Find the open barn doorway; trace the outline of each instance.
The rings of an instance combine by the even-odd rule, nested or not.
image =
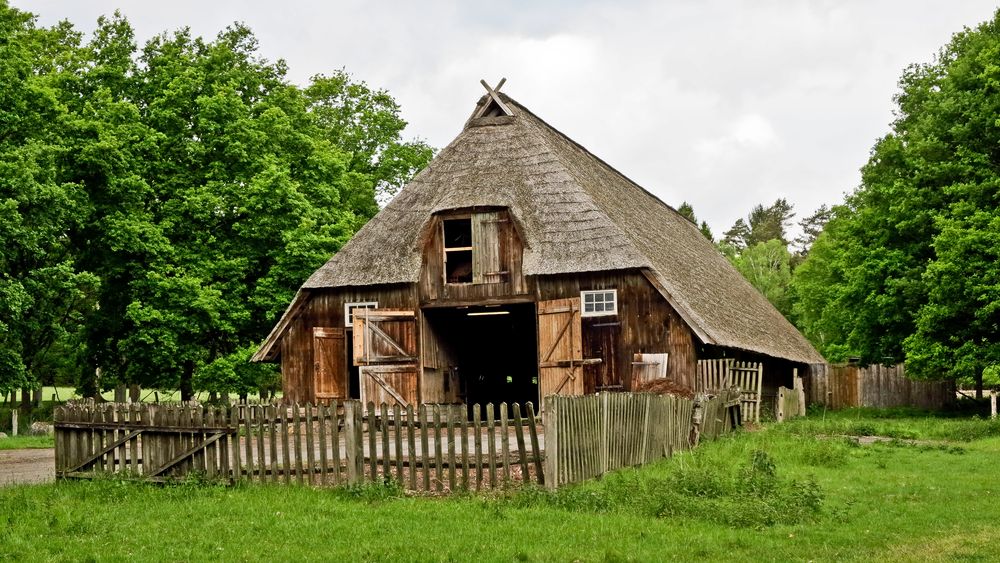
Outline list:
[[[426,331],[425,355],[430,347],[437,347],[437,368],[449,373],[457,384],[458,397],[468,405],[505,402],[538,403],[537,343],[535,307],[533,302],[485,307],[479,306],[424,309]]]

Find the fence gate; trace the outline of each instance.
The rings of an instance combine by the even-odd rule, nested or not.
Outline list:
[[[718,394],[723,390],[736,386],[741,390],[742,416],[743,420],[759,423],[763,369],[763,364],[759,362],[742,362],[729,359],[714,359],[710,360],[699,360],[697,366],[697,376],[694,391]]]
[[[56,409],[54,419],[56,449],[56,475],[61,478],[90,477],[97,473],[126,473],[149,480],[160,480],[186,473],[193,469],[203,471],[209,475],[228,474],[228,437],[236,434],[238,425],[230,421],[224,411],[176,406],[108,404],[104,405],[66,406]]]

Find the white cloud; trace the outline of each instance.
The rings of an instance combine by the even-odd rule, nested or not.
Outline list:
[[[786,196],[803,217],[823,203],[834,203],[855,186],[871,145],[888,130],[897,78],[907,63],[929,61],[953,33],[991,17],[996,8],[993,0],[915,0],[904,3],[855,0],[706,0],[702,1],[594,0],[586,2],[515,0],[502,6],[441,0],[374,2],[358,0],[322,3],[287,0],[279,5],[261,0],[176,0],[166,3],[113,0],[13,0],[18,7],[40,13],[44,25],[66,17],[83,29],[91,29],[97,16],[121,8],[134,24],[140,41],[157,32],[189,25],[194,33],[211,36],[232,20],[245,21],[257,34],[265,57],[287,59],[292,80],[304,83],[311,75],[342,67],[372,85],[387,88],[401,104],[409,133],[440,147],[454,138],[483,90],[477,81],[509,78],[504,90],[556,127],[671,204],[687,201],[719,233],[755,205]]]

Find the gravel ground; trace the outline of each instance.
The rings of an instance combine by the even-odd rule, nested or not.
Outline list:
[[[34,449],[0,450],[0,486],[13,484],[52,482],[55,478],[54,448],[46,449]]]

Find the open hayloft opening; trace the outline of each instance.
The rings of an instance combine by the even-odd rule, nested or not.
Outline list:
[[[528,303],[488,307],[465,307],[425,309],[424,315],[429,343],[425,339],[425,355],[429,347],[435,349],[437,357],[433,367],[443,374],[442,386],[458,385],[457,389],[442,389],[447,394],[454,392],[455,396],[468,404],[538,402],[536,324],[534,304]]]

